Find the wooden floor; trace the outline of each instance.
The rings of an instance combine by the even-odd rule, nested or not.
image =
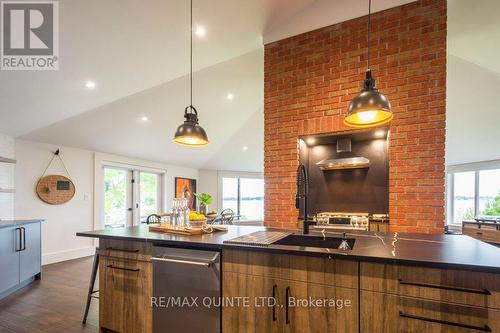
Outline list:
[[[92,265],[93,256],[50,265],[43,267],[42,280],[35,282],[21,290],[0,301],[0,333],[70,333],[75,332],[98,333],[98,300],[93,298],[86,326],[81,323],[85,307],[88,286]],[[96,289],[98,284],[96,280]]]

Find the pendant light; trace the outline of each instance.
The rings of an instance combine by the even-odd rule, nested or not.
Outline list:
[[[173,141],[176,143],[181,145],[194,147],[199,146],[206,146],[209,142],[206,132],[199,124],[197,109],[193,105],[193,1],[191,0],[190,3],[190,105],[185,108],[184,113],[185,121],[176,130]]]
[[[357,128],[366,128],[373,127],[388,123],[393,119],[393,115],[389,101],[385,95],[379,92],[375,85],[375,80],[373,79],[370,67],[370,48],[371,26],[371,0],[369,0],[368,31],[367,64],[366,76],[364,81],[362,90],[350,103],[348,107],[347,113],[344,119],[344,124],[347,126]]]

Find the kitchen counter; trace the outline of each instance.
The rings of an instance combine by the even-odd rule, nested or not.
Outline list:
[[[0,220],[0,228],[15,226],[20,225],[24,225],[34,223],[41,222],[45,221],[42,219],[31,219],[27,220]]]
[[[244,226],[229,226],[228,231],[192,236],[175,235],[166,233],[150,232],[145,224],[140,226],[77,233],[77,236],[134,241],[144,241],[176,247],[207,249],[234,249],[314,256],[325,256],[333,258],[342,258],[355,260],[407,264],[444,268],[452,268],[487,272],[500,273],[500,248],[488,244],[464,235],[437,235],[402,233],[382,233],[348,232],[346,237],[355,239],[354,249],[347,251],[342,251],[330,248],[322,248],[282,245],[271,245],[266,247],[229,244],[223,242],[228,240],[257,231],[266,230],[278,230],[273,228]],[[340,237],[339,232],[325,232],[325,236]],[[318,232],[311,232],[311,235],[322,235]],[[288,230],[299,234],[299,230]]]

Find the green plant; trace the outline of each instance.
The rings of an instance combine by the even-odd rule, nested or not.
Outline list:
[[[492,216],[500,216],[500,191],[499,193],[493,200],[488,202],[483,212],[482,213],[483,215]]]
[[[206,205],[210,205],[212,203],[213,199],[211,195],[206,193],[194,193],[195,197],[199,200]]]

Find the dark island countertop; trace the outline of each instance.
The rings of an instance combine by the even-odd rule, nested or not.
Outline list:
[[[353,249],[348,251],[343,251],[332,248],[323,248],[283,245],[256,246],[225,244],[224,241],[257,231],[266,230],[279,230],[265,227],[239,226],[229,226],[228,231],[192,236],[176,235],[149,231],[147,225],[133,227],[117,228],[77,233],[77,236],[136,241],[145,241],[175,247],[181,247],[205,249],[235,249],[316,256],[324,256],[356,260],[384,262],[470,270],[500,273],[500,248],[464,235],[437,235],[402,233],[385,233],[347,232],[347,237],[356,239]],[[340,232],[325,232],[325,236],[340,237]],[[321,235],[321,233],[312,231],[310,235]],[[299,234],[300,230],[285,230]]]
[[[24,225],[32,223],[42,222],[45,220],[41,219],[31,219],[27,220],[0,220],[0,228],[2,228],[20,225]]]

